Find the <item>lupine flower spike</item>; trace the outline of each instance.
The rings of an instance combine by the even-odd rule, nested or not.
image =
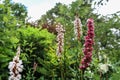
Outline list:
[[[74,25],[74,32],[77,40],[80,41],[80,38],[82,34],[82,26],[81,21],[78,16],[75,16]]]
[[[21,74],[19,73],[23,71],[23,69],[22,60],[19,60],[20,52],[20,46],[18,46],[16,56],[14,56],[13,61],[9,63],[9,66],[8,67],[10,71],[10,75],[8,80],[20,80],[21,78]]]
[[[94,23],[93,18],[92,20],[91,18],[87,20],[87,28],[88,26],[87,36],[85,36],[85,40],[83,52],[84,54],[83,60],[82,58],[80,69],[83,70],[85,70],[88,66],[89,68],[90,63],[92,59],[92,55],[93,47],[92,47],[94,43]]]
[[[57,37],[57,43],[58,41],[57,45],[57,49],[56,54],[59,58],[64,50],[63,48],[64,46],[64,34],[65,30],[64,29],[62,24],[61,26],[60,22],[57,26],[56,24]]]

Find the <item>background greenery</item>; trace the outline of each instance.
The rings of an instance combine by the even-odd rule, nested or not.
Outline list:
[[[120,16],[119,12],[114,13],[107,16],[103,16],[97,13],[94,13],[95,7],[96,6],[101,6],[105,4],[109,0],[92,0],[89,2],[86,0],[77,0],[69,5],[62,4],[57,2],[55,7],[50,10],[46,12],[46,14],[41,17],[37,22],[37,26],[36,23],[31,23],[26,21],[27,15],[27,10],[25,6],[19,3],[15,3],[10,0],[4,0],[4,2],[0,4],[0,66],[0,80],[7,80],[9,76],[8,63],[13,60],[12,59],[15,55],[17,46],[20,45],[21,47],[21,54],[20,58],[22,59],[24,67],[24,69],[22,73],[22,80],[83,80],[119,80],[120,76],[119,77],[120,71],[120,20]],[[93,18],[95,23],[95,42],[92,62],[89,68],[87,68],[87,69],[83,75],[81,75],[81,71],[79,68],[81,57],[82,55],[83,57],[83,52],[82,52],[84,41],[84,37],[86,34],[87,29],[86,24],[86,20],[89,18]],[[55,26],[59,21],[64,27],[66,31],[65,34],[65,42],[64,53],[62,54],[62,58],[59,60],[56,55],[56,35]],[[77,13],[82,22],[83,27],[82,25],[83,34],[81,37],[81,41],[74,40],[75,36],[74,35],[74,27],[73,25],[74,17]],[[99,65],[101,64],[109,64],[109,70],[105,73],[101,73],[101,71],[99,71]],[[38,64],[37,65],[36,71],[34,64]]]

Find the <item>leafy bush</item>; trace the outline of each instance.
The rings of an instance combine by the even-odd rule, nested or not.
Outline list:
[[[48,30],[43,29],[45,30],[36,29],[38,28],[26,27],[28,28],[22,28],[17,30],[18,34],[19,43],[21,47],[21,57],[23,61],[24,65],[24,70],[22,74],[24,79],[27,80],[30,78],[32,78],[32,75],[34,75],[33,79],[35,76],[37,79],[41,77],[41,73],[42,74],[44,73],[45,75],[44,71],[45,71],[43,67],[43,63],[45,66],[45,62],[49,63],[47,62],[49,61],[53,58],[49,58],[48,54],[49,55],[53,55],[54,49],[52,53],[51,50],[52,49],[55,47],[53,43],[55,36],[47,31]],[[35,64],[37,65],[36,68],[38,70],[33,69],[35,68]],[[48,68],[47,66],[46,64],[46,68]]]

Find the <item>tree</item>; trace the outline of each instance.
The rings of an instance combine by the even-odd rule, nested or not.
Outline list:
[[[25,24],[25,19],[27,16],[27,11],[25,6],[21,4],[15,3],[13,3],[9,0],[3,0],[5,1],[1,4],[0,5],[0,40],[0,65],[1,63],[0,70],[0,80],[4,80],[3,79],[7,80],[9,76],[8,65],[9,63],[15,55],[17,46],[21,45],[21,52],[20,59],[21,57],[24,64],[24,70],[22,74],[22,77],[27,80],[30,79],[34,79],[36,76],[38,80],[41,70],[38,70],[42,67],[39,67],[37,71],[36,72],[35,63],[40,66],[43,64],[39,64],[42,63],[38,61],[43,60],[48,56],[48,53],[54,53],[50,50],[55,47],[54,46],[50,47],[54,39],[54,35],[50,33],[46,30],[37,29],[32,27],[32,26]],[[48,61],[49,61],[49,57],[45,60]],[[37,65],[36,67],[38,67]],[[39,76],[38,74],[39,72]],[[34,76],[31,76],[32,75]]]
[[[9,79],[7,78],[8,76],[8,68],[7,70],[8,61],[10,61],[12,57],[13,57],[15,52],[14,51],[16,47],[19,40],[16,38],[16,31],[22,24],[23,26],[23,22],[22,20],[26,21],[24,20],[26,16],[26,15],[23,17],[20,18],[22,19],[18,19],[16,15],[15,17],[15,13],[13,13],[15,10],[13,10],[13,8],[11,7],[16,6],[10,1],[12,0],[4,0],[2,4],[0,4],[0,37],[1,35],[0,40],[0,60],[1,58],[0,62],[1,66],[0,67],[0,78],[1,80],[4,79]],[[16,11],[19,11],[21,9],[17,9]],[[23,12],[25,11],[26,14],[26,9],[25,8]],[[4,71],[4,75],[3,73]],[[22,5],[21,6],[22,8]],[[23,7],[24,9],[24,6]]]

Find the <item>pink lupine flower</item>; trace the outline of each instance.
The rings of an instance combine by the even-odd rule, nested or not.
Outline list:
[[[21,76],[20,71],[21,73],[23,69],[22,60],[19,60],[20,52],[20,45],[17,49],[17,52],[15,57],[14,57],[12,62],[10,62],[8,67],[10,71],[10,75],[8,80],[20,80],[21,78]]]
[[[64,34],[65,30],[64,29],[62,24],[61,26],[60,22],[57,26],[56,24],[57,37],[57,43],[58,41],[57,45],[57,49],[56,53],[59,58],[64,50],[63,48],[64,46]]]
[[[92,47],[94,43],[94,23],[93,18],[92,20],[91,18],[87,20],[87,25],[88,29],[87,34],[85,37],[84,49],[83,50],[84,56],[81,62],[80,70],[81,68],[81,70],[85,70],[88,66],[89,68],[90,63],[92,60],[92,55],[93,47]]]
[[[76,38],[76,39],[80,41],[80,38],[82,34],[82,26],[81,21],[78,16],[75,16],[74,25],[74,31]]]

